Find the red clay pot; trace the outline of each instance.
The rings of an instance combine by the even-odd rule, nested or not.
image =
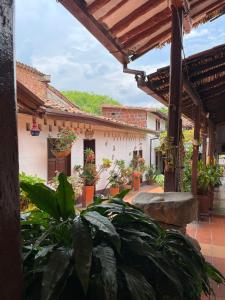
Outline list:
[[[140,189],[140,183],[141,185],[140,177],[134,176],[133,179],[133,188],[135,191],[139,191]]]
[[[85,207],[92,203],[93,203],[94,195],[94,186],[84,186],[83,189],[82,206]]]
[[[119,194],[120,190],[119,192],[119,187],[110,187],[110,196],[114,196],[118,194]]]

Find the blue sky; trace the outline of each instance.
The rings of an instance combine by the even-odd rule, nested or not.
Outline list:
[[[133,76],[127,74],[123,74],[121,65],[89,32],[59,3],[54,0],[16,0],[16,56],[17,60],[30,65],[51,76],[53,85],[60,90],[81,90],[110,96],[127,105],[133,105],[148,106],[159,105],[159,103],[138,89]],[[201,26],[194,30],[184,38],[184,47],[186,57],[194,53],[205,50],[220,44],[225,43],[225,33],[224,29],[225,15],[213,21]],[[169,63],[170,50],[167,46],[163,48],[151,51],[145,55],[129,65],[129,67],[143,70],[149,73]]]

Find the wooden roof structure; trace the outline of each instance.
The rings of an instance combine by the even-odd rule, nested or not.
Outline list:
[[[196,105],[198,103],[201,107],[203,112],[209,113],[209,118],[216,124],[220,123],[225,121],[225,44],[224,44],[206,51],[193,55],[182,61],[183,77],[183,84],[181,108],[182,113],[190,119],[194,120],[194,116]],[[160,69],[156,72],[147,76],[146,79],[138,79],[138,86],[147,93],[155,98],[164,104],[168,105],[169,101],[169,81],[170,67],[168,66]]]
[[[109,51],[123,64],[126,64],[134,60],[155,47],[160,47],[170,41],[172,28],[171,5],[178,7],[183,7],[184,11],[184,32],[190,32],[192,27],[195,27],[225,13],[225,0],[59,0]]]

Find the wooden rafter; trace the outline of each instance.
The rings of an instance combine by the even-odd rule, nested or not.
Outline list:
[[[92,14],[94,14],[96,11],[100,9],[109,2],[112,0],[98,0],[93,2],[88,6],[88,12]]]
[[[122,19],[118,22],[111,28],[110,27],[110,32],[115,35],[116,34],[117,34],[125,28],[129,26],[133,21],[134,23],[134,19],[136,19],[144,15],[148,11],[152,10],[166,1],[162,0],[158,0],[158,1],[153,0],[149,0],[131,12],[129,15]]]

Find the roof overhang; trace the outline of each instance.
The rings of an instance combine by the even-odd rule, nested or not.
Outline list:
[[[121,129],[144,134],[150,134],[159,135],[159,132],[154,130],[147,129],[129,125],[125,123],[119,122],[108,118],[81,113],[74,113],[64,112],[52,109],[46,109],[45,114],[47,116],[58,118],[69,121],[80,122],[87,123],[87,124],[103,126],[113,128]]]
[[[193,55],[183,60],[183,85],[181,109],[183,114],[190,119],[194,120],[194,114],[197,106],[199,106],[202,112],[211,119],[214,123],[218,124],[225,121],[225,44],[207,50]],[[169,101],[169,81],[170,67],[168,66],[158,70],[157,72],[150,74],[140,84],[138,81],[138,87],[145,91],[156,99],[168,105]]]
[[[171,40],[171,5],[178,7],[183,7],[184,13],[184,30],[189,33],[192,28],[221,15],[225,13],[225,0],[133,0],[59,0],[71,13],[75,17],[93,34],[105,47],[112,54],[123,64],[127,64],[132,60],[134,60],[155,47],[160,47]]]

